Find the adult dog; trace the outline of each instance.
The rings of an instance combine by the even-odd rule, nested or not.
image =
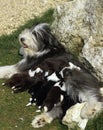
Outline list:
[[[99,86],[98,82],[95,77],[92,76],[83,66],[80,62],[75,59],[74,58],[70,53],[66,53],[66,52],[63,46],[62,46],[51,32],[49,27],[47,24],[43,23],[44,24],[39,24],[30,29],[25,29],[19,36],[19,40],[21,44],[24,51],[24,57],[21,61],[14,65],[8,66],[0,67],[0,78],[10,78],[11,81],[14,80],[13,86],[10,84],[13,90],[18,89],[15,87],[18,87],[18,82],[14,81],[18,79],[14,78],[16,73],[21,84],[19,84],[22,89],[22,84],[27,83],[27,85],[30,80],[30,86],[33,82],[33,87],[35,83],[33,79],[35,79],[35,73],[33,73],[33,77],[31,71],[31,70],[35,72],[37,69],[38,65],[40,65],[39,67],[44,70],[45,66],[43,69],[42,66],[49,65],[45,68],[49,70],[52,68],[52,71],[56,72],[58,67],[58,76],[58,78],[63,75],[64,82],[66,87],[66,94],[68,95],[68,99],[66,98],[61,102],[60,102],[49,111],[42,114],[38,116],[33,120],[32,125],[35,127],[40,127],[44,125],[46,124],[44,123],[50,123],[53,119],[58,117],[60,118],[62,117],[64,113],[63,112],[64,108],[66,111],[65,107],[68,103],[69,101],[71,105],[74,105],[75,92],[76,94],[76,98],[80,97],[85,98],[81,92],[81,88],[84,84],[81,83],[86,82],[87,82],[87,85],[85,89],[85,94],[87,91],[88,95],[90,91],[91,99],[91,100],[94,99],[94,94],[99,93],[100,94],[98,86]],[[66,63],[73,63],[71,65],[67,64],[65,65],[71,67],[66,69],[64,65],[58,64],[57,59],[58,56],[62,57],[66,57]],[[81,114],[84,118],[86,114],[86,109],[90,107],[86,106]],[[48,57],[50,61],[46,64],[41,64],[46,61],[45,60],[46,58],[48,62]],[[77,69],[79,66],[80,70],[75,70],[75,66]],[[65,73],[63,74],[59,73],[62,70],[62,73],[65,71]],[[96,89],[94,91],[95,82],[96,84]],[[54,65],[50,66],[50,62]],[[91,88],[92,90],[93,88],[93,93],[91,93]],[[49,76],[50,75],[44,74],[45,77],[45,75]],[[78,81],[75,81],[77,77]],[[79,97],[79,93],[82,94]],[[39,94],[40,97],[43,94]],[[73,89],[70,89],[70,87],[73,88]],[[84,76],[84,80],[83,78],[82,76]],[[50,97],[51,93],[48,97]],[[95,105],[94,107],[91,109],[94,109]],[[79,84],[78,85],[78,86],[75,85]],[[45,88],[46,87],[42,88],[45,89]],[[75,91],[73,91],[74,88]],[[59,69],[60,66],[60,71]],[[71,96],[73,95],[74,97]]]
[[[17,73],[20,73],[25,71],[29,69],[33,66],[40,62],[44,59],[48,57],[53,57],[55,55],[62,55],[65,51],[61,44],[60,45],[56,38],[52,34],[48,25],[44,23],[43,23],[35,26],[30,29],[25,29],[19,36],[19,40],[24,52],[24,58],[16,64],[13,65],[0,67],[0,78],[9,78],[13,75]]]

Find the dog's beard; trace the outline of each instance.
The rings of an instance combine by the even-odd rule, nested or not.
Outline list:
[[[32,56],[31,57],[36,55],[37,51],[38,52],[37,48],[24,48],[24,52],[26,57],[28,56]]]

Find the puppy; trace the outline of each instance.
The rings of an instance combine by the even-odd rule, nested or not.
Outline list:
[[[61,83],[62,82],[57,82],[57,84],[56,82],[52,88],[51,88],[46,97],[46,98],[43,103],[43,107],[45,112],[49,111],[60,102],[62,102],[64,97],[65,90],[62,90],[63,86]]]

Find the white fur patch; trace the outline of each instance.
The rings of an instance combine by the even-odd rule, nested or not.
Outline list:
[[[29,100],[31,103],[32,99],[32,98],[30,98]]]
[[[58,82],[54,84],[54,86],[59,87],[61,88],[60,83],[61,82]]]
[[[39,109],[35,111],[37,112],[35,113],[38,113],[42,111]]]
[[[64,96],[62,95],[60,95],[60,101],[62,102],[64,98]]]
[[[41,106],[38,106],[38,109],[41,109]]]
[[[80,67],[77,66],[70,62],[69,63],[69,67],[67,68],[72,69],[82,70],[80,68]]]
[[[5,78],[9,78],[16,73],[18,73],[17,66],[15,65],[9,65],[11,66],[6,66],[0,67],[0,79]]]
[[[50,50],[43,50],[45,51],[40,52],[42,51],[37,52],[36,54],[38,57],[48,53]]]
[[[30,77],[34,77],[35,73],[33,70],[32,72],[30,68],[29,72],[28,72]]]
[[[66,91],[66,87],[64,82],[61,88],[62,91]]]
[[[54,84],[54,87],[59,87],[62,91],[66,91],[66,87],[64,83],[63,84],[61,87],[60,82],[58,82]]]
[[[25,106],[31,106],[33,104],[30,102]]]
[[[48,76],[49,72],[45,72],[45,76],[44,74],[45,77]]]
[[[58,81],[59,79],[54,72],[53,74],[47,77],[47,80],[50,81],[50,80],[53,81]]]
[[[28,72],[30,77],[34,77],[36,73],[42,72],[41,73],[44,71],[42,69],[38,67],[36,70],[32,71],[31,72],[31,68],[29,71],[30,72]]]
[[[45,105],[44,107],[44,112],[47,112],[48,110],[48,109]]]
[[[63,78],[63,71],[66,69],[70,69],[70,70],[74,69],[81,70],[80,67],[77,66],[70,62],[69,61],[69,66],[68,67],[64,67],[60,72],[60,73]]]
[[[15,86],[14,86],[10,89],[15,89]]]
[[[6,83],[2,83],[2,86],[6,85],[4,84]]]
[[[42,74],[43,70],[42,69],[38,67],[35,71],[35,73],[37,73],[41,72]]]

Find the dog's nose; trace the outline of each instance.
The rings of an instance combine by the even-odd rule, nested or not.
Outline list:
[[[23,38],[20,38],[20,41],[23,42],[25,41],[25,38],[21,37]]]

